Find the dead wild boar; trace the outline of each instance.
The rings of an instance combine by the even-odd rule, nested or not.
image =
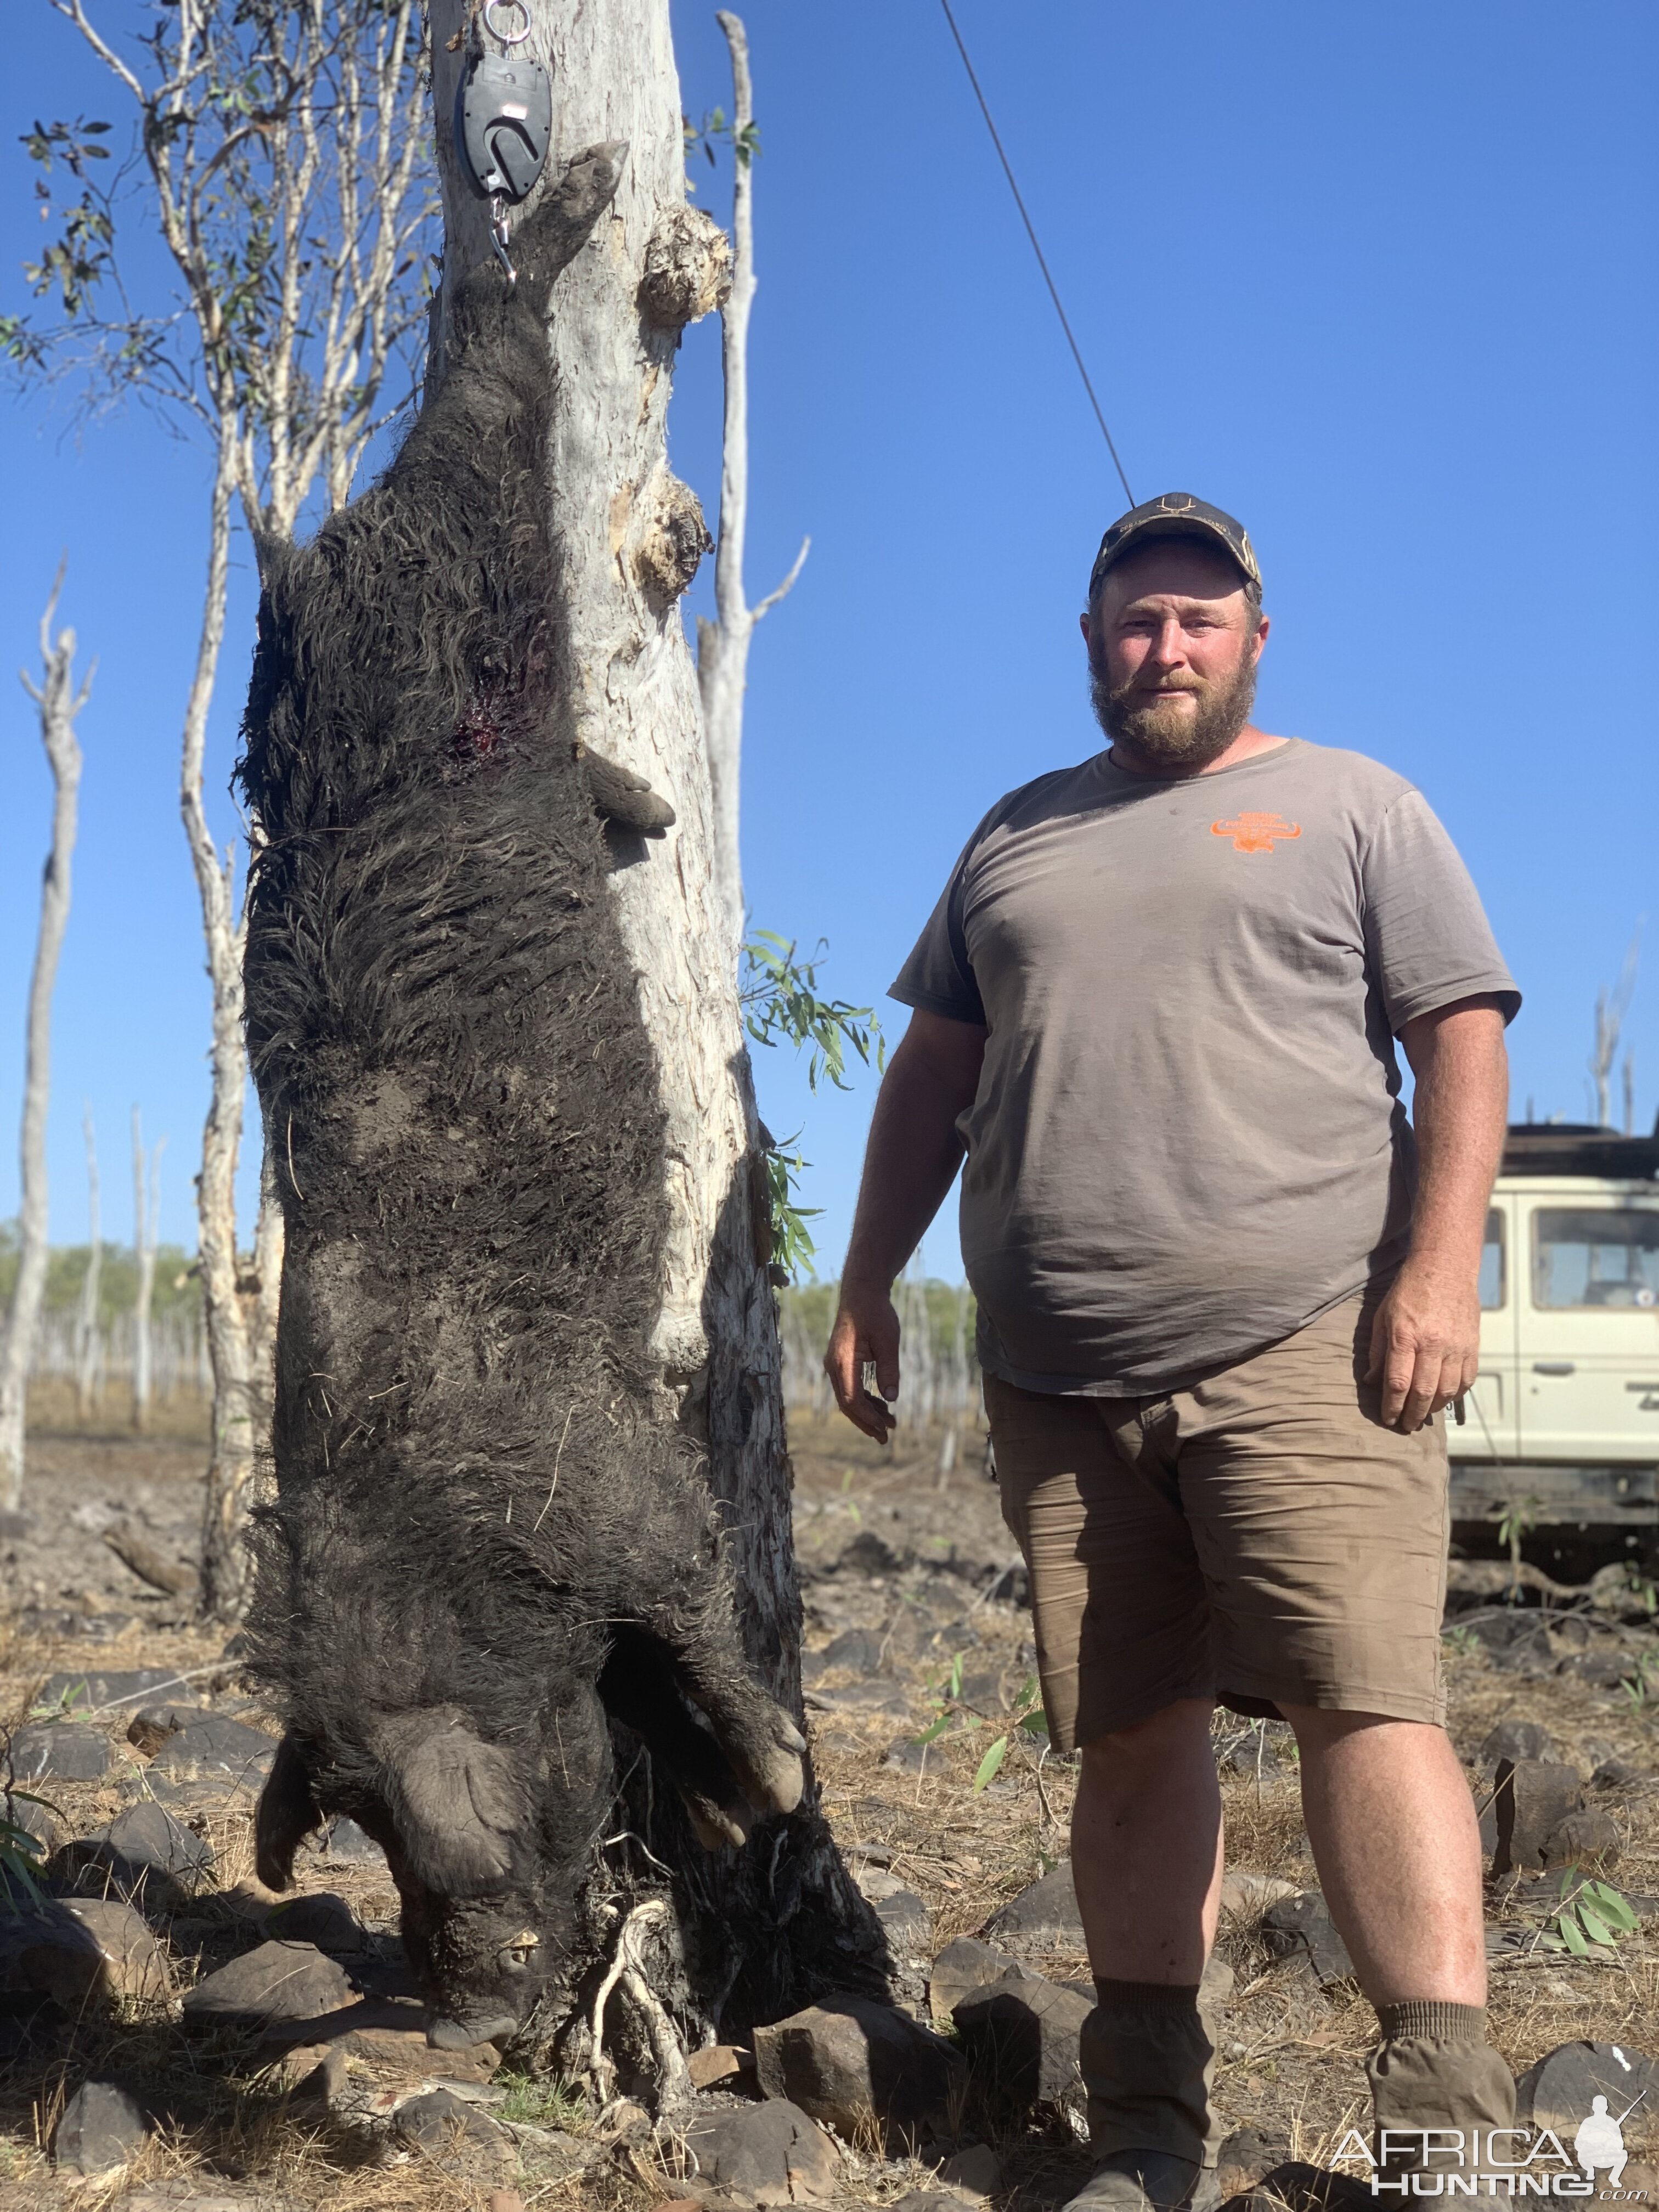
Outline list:
[[[605,821],[648,835],[674,818],[663,799],[575,747],[545,514],[548,293],[615,192],[623,148],[584,154],[515,240],[516,291],[489,264],[459,289],[450,369],[380,482],[300,548],[269,549],[240,779],[260,827],[246,953],[247,1034],[287,1219],[273,1433],[277,1496],[258,1517],[252,1658],[288,1729],[258,1812],[258,1874],[283,1887],[300,1840],[329,1812],[349,1814],[386,1848],[439,2045],[507,2036],[568,1980],[577,1894],[612,1796],[610,1719],[638,1731],[711,1848],[740,1839],[757,1816],[793,1809],[802,1792],[802,1738],[745,1664],[718,1524],[696,1455],[656,1407],[649,1350],[665,1228],[664,1129],[656,1063],[606,887]]]

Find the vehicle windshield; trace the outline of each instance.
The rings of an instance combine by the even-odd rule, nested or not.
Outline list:
[[[1632,1208],[1602,1209],[1540,1208],[1534,1219],[1534,1304],[1539,1308],[1659,1308],[1659,1210]]]

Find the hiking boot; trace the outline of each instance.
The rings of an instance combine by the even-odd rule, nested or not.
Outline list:
[[[1108,2156],[1083,2190],[1069,2201],[1063,2212],[1206,2212],[1198,2195],[1201,2180],[1210,2183],[1207,2201],[1211,2206],[1218,2201],[1212,2174],[1194,2161],[1159,2150],[1120,2150]]]

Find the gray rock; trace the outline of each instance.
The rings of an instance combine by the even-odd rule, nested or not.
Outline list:
[[[1212,1954],[1206,1962],[1201,1976],[1197,2002],[1200,2011],[1215,2011],[1222,2009],[1229,2003],[1236,1990],[1237,1976],[1231,1964],[1218,1954]]]
[[[1066,1858],[1003,1906],[986,1924],[987,1935],[1015,1951],[1084,1948],[1083,1929],[1069,1863]]]
[[[67,1847],[77,1863],[100,1870],[120,1893],[132,1898],[169,1885],[191,1889],[212,1869],[215,1856],[210,1844],[180,1825],[160,1803],[140,1802],[118,1816],[108,1826],[82,1843]]]
[[[845,1631],[833,1639],[822,1656],[825,1668],[842,1668],[865,1675],[875,1672],[883,1659],[882,1638],[867,1628],[854,1627]]]
[[[510,2151],[511,2139],[504,2129],[449,2090],[436,2089],[404,2100],[396,2107],[392,2121],[392,2133],[406,2147],[429,2154],[441,2153],[465,2141],[493,2151]]]
[[[335,1815],[313,1839],[313,1849],[321,1856],[349,1863],[386,1865],[383,1850],[354,1820],[344,1815]]]
[[[836,1574],[870,1577],[884,1577],[902,1571],[907,1561],[872,1530],[861,1530],[842,1551],[830,1571]]]
[[[1000,2187],[1002,2176],[1000,2162],[988,2145],[971,2144],[948,2156],[940,2167],[939,2179],[949,2188],[973,2197],[988,2197]]]
[[[931,1915],[924,1900],[914,1893],[901,1889],[874,1901],[874,1911],[886,1934],[890,1949],[896,1957],[925,1961],[931,1948]]]
[[[329,1892],[303,1894],[275,1905],[265,1916],[263,1925],[266,1936],[283,1942],[311,1944],[323,1953],[352,1954],[365,1951],[368,1936],[344,1899]]]
[[[198,1701],[184,1698],[161,1699],[141,1705],[127,1728],[127,1740],[146,1753],[153,1753],[168,1738],[206,1716],[210,1708]]]
[[[1026,1972],[1010,1954],[995,1946],[972,1937],[961,1937],[947,1945],[933,1964],[928,1984],[928,2006],[935,2024],[941,2025],[951,2020],[956,2005],[969,1996]]]
[[[788,2205],[805,2198],[825,2198],[836,2194],[840,2182],[840,2160],[833,2144],[805,2111],[785,2097],[775,2097],[748,2109],[696,2119],[687,2131],[687,2142],[697,2159],[700,2172],[734,2194],[765,2207]]]
[[[236,2027],[267,2027],[275,2024],[320,2019],[354,2003],[356,1992],[343,1969],[309,1943],[269,1941],[207,1977],[184,1997],[182,2010],[185,2027],[198,2029]]]
[[[1270,1954],[1281,1960],[1304,1959],[1322,1988],[1354,1978],[1353,1964],[1333,1923],[1322,1893],[1316,1889],[1279,1901],[1269,1908],[1262,1920],[1262,1939]]]
[[[41,1992],[77,2018],[88,2005],[108,2009],[119,2003],[161,1998],[167,1993],[170,1979],[167,1954],[138,1912],[113,1899],[72,1899],[52,1901],[45,1910],[5,1924],[6,1947],[15,1960],[9,1977],[17,1985]]]
[[[1481,1744],[1478,1757],[1479,1763],[1493,1766],[1501,1759],[1538,1761],[1548,1761],[1556,1749],[1556,1740],[1547,1729],[1536,1722],[1507,1718],[1495,1725]]]
[[[56,1673],[47,1678],[37,1703],[43,1707],[65,1706],[78,1712],[142,1700],[147,1693],[159,1693],[176,1690],[190,1695],[189,1686],[175,1669],[137,1669],[134,1670],[77,1670]]]
[[[1597,2094],[1607,2095],[1610,2114],[1617,2120],[1639,2096],[1645,2112],[1659,2097],[1659,2065],[1633,2045],[1580,2040],[1556,2047],[1519,2077],[1516,2085],[1516,2124],[1567,2132],[1564,2138],[1571,2150],[1571,2134],[1591,2112],[1591,2100]]]
[[[256,1786],[269,1771],[277,1747],[273,1738],[240,1722],[211,1714],[192,1723],[165,1741],[151,1762],[150,1774],[172,1783],[203,1780],[228,1780],[245,1786]]]
[[[32,1725],[21,1729],[12,1741],[13,1768],[17,1782],[25,1785],[46,1780],[94,1781],[101,1778],[109,1768],[111,1755],[107,1738],[95,1728],[70,1723]]]
[[[981,2081],[994,2096],[1018,2106],[1059,2100],[1078,2084],[1078,2040],[1082,2026],[1092,2009],[1092,1999],[1033,1975],[1017,1973],[963,1998],[952,2015],[964,2050]]]
[[[928,1770],[930,1752],[934,1747],[920,1744],[913,1738],[900,1738],[889,1746],[883,1756],[881,1765],[887,1770],[920,1776]]]
[[[59,2168],[88,2179],[109,2176],[123,2168],[142,2148],[148,2130],[144,2112],[130,2093],[115,2083],[88,2081],[73,2094],[64,2108],[54,2137],[53,2157]]]
[[[1653,1779],[1650,1771],[1614,1756],[1606,1759],[1597,1765],[1590,1778],[1590,1787],[1602,1790],[1626,1790]]]
[[[1573,1655],[1561,1661],[1556,1670],[1558,1676],[1595,1688],[1617,1689],[1638,1677],[1638,1662],[1631,1655],[1614,1650],[1592,1650]]]
[[[1225,2199],[1254,2187],[1267,2172],[1288,2159],[1290,2147],[1288,2138],[1247,2126],[1234,2130],[1222,2142],[1217,2159],[1221,2193]]]
[[[1607,1810],[1598,1807],[1571,1812],[1550,1834],[1543,1845],[1544,1864],[1548,1868],[1582,1865],[1589,1869],[1611,1867],[1620,1857],[1623,1843],[1617,1826]]]
[[[1499,1876],[1514,1869],[1535,1870],[1553,1863],[1546,1855],[1547,1845],[1569,1814],[1583,1808],[1583,1786],[1574,1768],[1552,1762],[1515,1760],[1505,1757],[1498,1765],[1492,1809],[1495,1836],[1492,1872]]]
[[[836,1996],[754,2033],[758,2081],[765,2096],[789,2099],[811,2117],[848,2133],[867,2115],[903,2127],[942,2119],[963,2077],[963,2060],[951,2045],[896,2008],[854,1996]]]
[[[976,1711],[987,1714],[995,1714],[1003,1711],[1005,1704],[1002,1689],[1002,1676],[1000,1671],[982,1670],[963,1677],[959,1695],[962,1703]]]

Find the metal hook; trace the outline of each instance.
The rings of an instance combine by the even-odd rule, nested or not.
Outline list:
[[[490,197],[490,234],[492,247],[505,272],[510,289],[516,286],[516,272],[509,256],[510,227],[502,194],[496,192]]]
[[[506,48],[520,43],[528,38],[532,26],[532,17],[528,0],[487,0],[483,13],[484,26]],[[493,18],[500,9],[517,9],[522,13],[524,20],[522,27],[514,32],[503,31]]]

